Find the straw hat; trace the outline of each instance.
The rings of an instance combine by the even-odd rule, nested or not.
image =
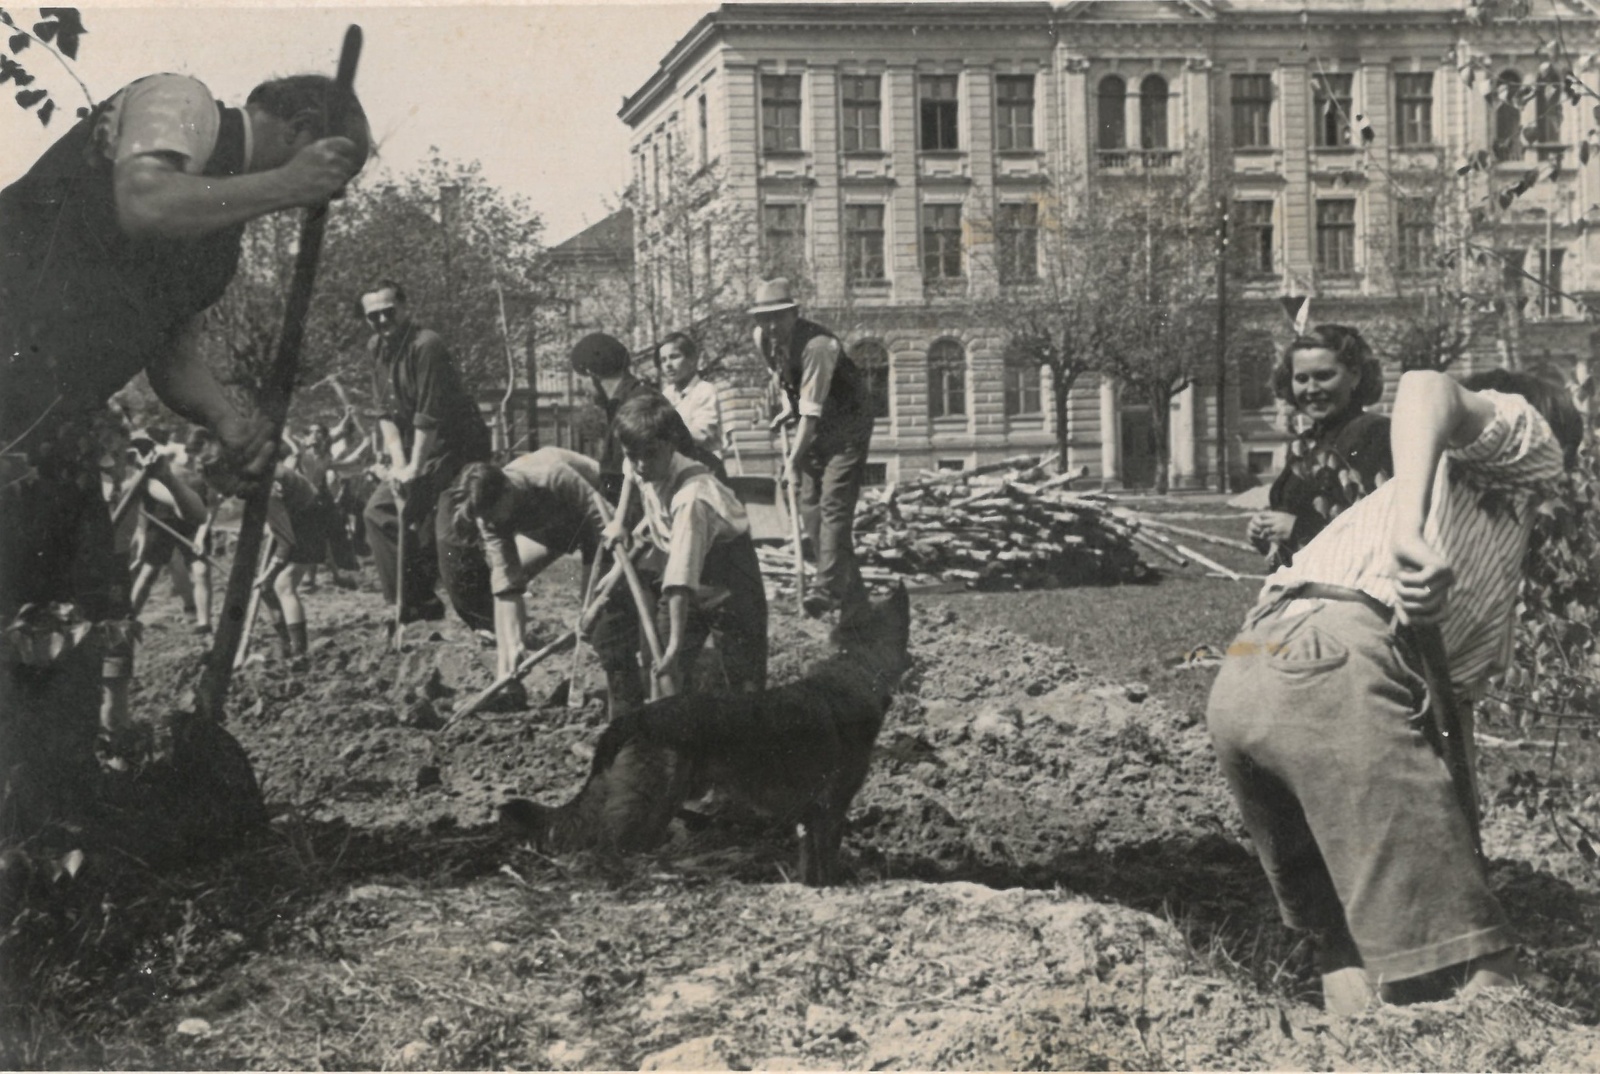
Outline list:
[[[799,306],[793,297],[789,281],[785,278],[780,277],[769,280],[761,281],[756,291],[755,302],[746,312],[752,316],[768,313],[773,313]]]

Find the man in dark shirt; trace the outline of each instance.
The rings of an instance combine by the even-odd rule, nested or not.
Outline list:
[[[434,509],[439,496],[467,463],[490,459],[491,436],[442,337],[412,321],[402,286],[386,279],[361,296],[362,312],[375,332],[368,344],[374,380],[374,395],[381,411],[379,430],[390,468],[387,480],[374,492],[365,509],[366,530],[385,594],[394,599],[400,581],[401,621],[442,618],[445,608],[433,590],[441,574],[451,592],[487,592],[487,574],[481,558],[460,556],[449,517]],[[396,562],[400,520],[396,502],[397,489],[405,505],[407,563]],[[460,571],[485,571],[482,585],[467,584],[453,577]]]

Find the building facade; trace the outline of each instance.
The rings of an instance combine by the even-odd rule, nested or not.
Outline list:
[[[1008,363],[1008,325],[981,316],[975,296],[1036,286],[1051,219],[1091,191],[1121,184],[1206,181],[1227,210],[1229,320],[1223,432],[1233,476],[1271,475],[1281,464],[1289,417],[1267,386],[1275,356],[1292,333],[1279,298],[1309,294],[1315,320],[1356,324],[1377,344],[1440,303],[1459,306],[1456,369],[1516,356],[1586,370],[1594,343],[1585,305],[1600,286],[1600,250],[1587,225],[1600,219],[1600,189],[1587,160],[1593,103],[1566,100],[1539,44],[1559,29],[1573,55],[1593,51],[1598,13],[1589,1],[1523,5],[1509,16],[1447,0],[1174,0],[1075,3],[727,4],[702,17],[620,109],[631,133],[636,281],[655,324],[698,325],[718,306],[726,319],[761,273],[803,279],[808,310],[839,332],[876,391],[875,477],[886,480],[1055,448],[1050,381],[1041,369]],[[1114,487],[1146,485],[1155,471],[1149,428],[1161,419],[1110,380],[1081,376],[1067,398],[1068,465]],[[1216,382],[1205,377],[1172,402],[1169,465],[1175,487],[1217,483]],[[766,435],[749,431],[747,454],[765,451]],[[1496,193],[1522,181],[1527,189],[1506,203]],[[1473,274],[1489,280],[1476,291],[1459,281]]]

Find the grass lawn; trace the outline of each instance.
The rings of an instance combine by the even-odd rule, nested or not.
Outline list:
[[[1179,670],[1173,666],[1189,651],[1204,643],[1221,650],[1234,638],[1261,585],[1257,580],[1234,581],[1206,576],[1206,569],[1193,563],[1181,569],[1147,551],[1143,557],[1163,574],[1154,584],[1015,592],[969,593],[917,597],[919,604],[947,607],[963,618],[1001,626],[1039,642],[1059,646],[1087,676],[1119,682],[1142,682],[1171,707],[1202,715],[1214,674],[1212,670]],[[1153,516],[1155,503],[1170,508],[1159,514],[1204,512],[1215,517],[1173,519],[1180,526],[1243,540],[1247,514],[1210,504],[1191,504],[1181,501],[1133,501],[1124,505]],[[1260,557],[1182,537],[1174,539],[1237,571],[1263,573]]]

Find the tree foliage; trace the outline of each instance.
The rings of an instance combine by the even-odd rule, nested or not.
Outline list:
[[[44,53],[53,57],[77,83],[89,105],[76,109],[80,119],[94,103],[87,89],[66,61],[76,59],[81,38],[86,32],[77,8],[47,7],[39,9],[39,18],[26,29],[9,10],[0,7],[0,24],[4,24],[8,54],[0,54],[0,84],[10,83],[16,87],[14,98],[19,107],[32,111],[42,125],[49,125],[59,104],[50,89],[35,84],[37,76],[20,57],[36,43]]]
[[[370,391],[371,371],[364,347],[370,334],[359,310],[359,296],[385,278],[403,285],[415,321],[440,333],[459,363],[468,388],[476,392],[503,391],[508,379],[507,336],[501,331],[499,296],[505,294],[513,366],[520,372],[531,327],[551,315],[540,217],[525,202],[486,183],[477,164],[451,164],[436,157],[414,173],[370,187],[358,184],[332,209],[305,339],[300,378],[302,387],[336,377],[356,399]],[[209,315],[208,345],[213,360],[228,382],[252,394],[269,362],[281,322],[299,228],[298,214],[276,214],[256,220],[246,229],[239,272],[230,290]],[[335,414],[337,398],[331,391],[297,399],[296,414]]]

